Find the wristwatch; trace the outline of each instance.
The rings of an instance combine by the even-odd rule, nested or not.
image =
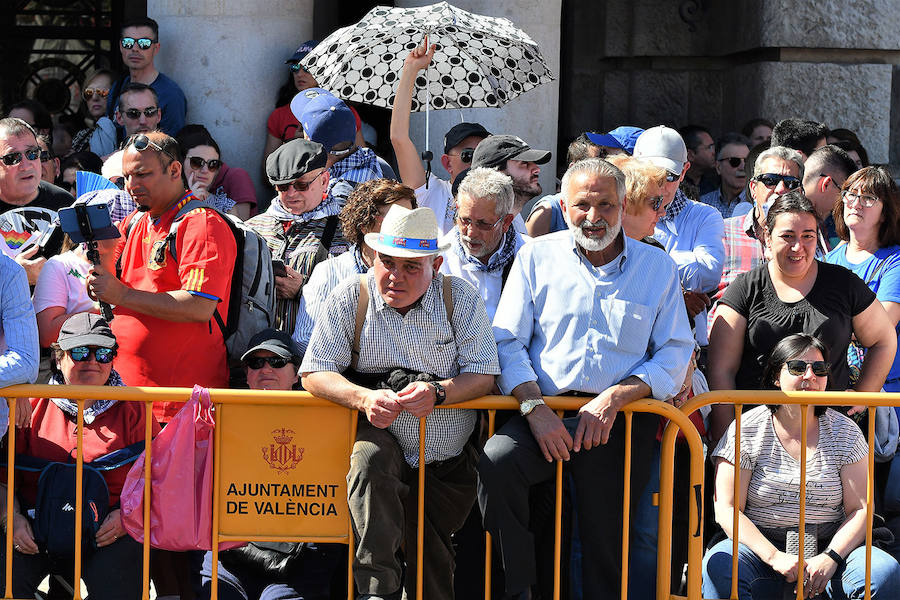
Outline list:
[[[533,412],[535,408],[541,405],[545,404],[544,400],[540,398],[534,398],[532,399],[527,399],[521,402],[519,409],[520,413],[523,417],[527,416]]]
[[[440,405],[444,403],[446,399],[446,391],[444,387],[441,383],[435,381],[430,383],[434,387],[435,395],[435,405]]]

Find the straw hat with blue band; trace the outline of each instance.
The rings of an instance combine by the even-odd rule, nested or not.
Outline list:
[[[437,220],[432,210],[427,207],[408,209],[393,203],[385,216],[379,233],[369,233],[365,235],[365,243],[378,253],[401,258],[416,258],[441,254],[450,247],[450,243],[440,244]]]

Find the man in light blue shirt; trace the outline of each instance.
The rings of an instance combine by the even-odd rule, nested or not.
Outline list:
[[[582,587],[585,599],[617,597],[621,573],[621,525],[624,442],[624,419],[617,416],[619,409],[632,401],[649,396],[664,400],[676,395],[684,378],[693,345],[675,264],[663,251],[624,236],[620,230],[626,177],[615,167],[597,158],[576,162],[564,175],[562,187],[570,229],[538,237],[522,246],[507,280],[493,322],[502,372],[498,380],[501,391],[519,400],[521,416],[514,416],[487,444],[479,465],[479,497],[485,526],[499,543],[506,575],[507,594],[514,598],[530,598],[530,588],[535,582],[534,544],[529,528],[529,488],[554,476],[554,460],[567,460],[574,478],[585,564]],[[646,483],[658,419],[651,415],[636,414],[633,420],[632,502]],[[560,420],[542,401],[542,396],[581,394],[591,398],[574,416]]]
[[[25,270],[12,259],[0,252],[0,387],[34,382],[37,376],[39,356],[38,335],[34,309],[31,302],[28,282]],[[30,404],[25,400],[17,404],[17,421],[22,424],[27,423],[30,415]],[[6,432],[8,417],[7,403],[0,398],[0,436]]]
[[[696,340],[701,347],[708,345],[706,310],[711,305],[709,294],[715,291],[721,278],[725,259],[724,239],[724,221],[721,215],[715,208],[689,199],[678,187],[690,167],[684,142],[678,132],[668,127],[658,126],[646,130],[636,141],[634,156],[646,160],[667,170],[667,182],[663,189],[663,195],[666,200],[672,199],[664,215],[657,224],[653,237],[662,243],[668,253],[676,263],[688,310],[694,319]]]

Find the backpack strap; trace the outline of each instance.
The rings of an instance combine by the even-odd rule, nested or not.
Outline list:
[[[125,220],[125,242],[126,244],[130,235],[140,220],[144,217],[145,213],[140,211],[135,218],[135,213],[130,214]],[[121,279],[122,271],[122,263],[121,265],[122,255],[120,254],[117,259],[115,267],[117,279]]]
[[[452,280],[454,276],[450,275],[443,275],[443,283],[442,290],[443,300],[448,321],[451,326],[451,330],[453,329],[452,324],[452,320],[454,312],[454,304],[452,296]]]
[[[356,371],[359,360],[361,332],[366,316],[369,299],[368,286],[368,277],[366,273],[359,276],[359,284],[360,288],[355,321],[354,338],[351,354],[351,360],[350,367]]]
[[[133,462],[144,452],[145,444],[144,439],[134,443],[96,458],[92,461],[83,463],[86,467],[101,471],[106,471],[115,469]],[[18,453],[15,457],[15,469],[32,472],[40,472],[50,464],[65,464],[74,465],[75,463],[65,463]],[[0,467],[6,467],[7,463],[5,455],[0,462]]]
[[[321,240],[320,240],[326,251],[329,252],[336,232],[339,221],[338,215],[332,215],[327,218],[326,223]]]

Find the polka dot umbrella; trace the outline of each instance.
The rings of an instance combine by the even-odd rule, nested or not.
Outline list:
[[[477,15],[442,2],[433,5],[415,8],[396,8],[377,6],[366,14],[357,24],[337,30],[320,43],[302,62],[320,85],[342,99],[388,108],[393,106],[395,88],[407,54],[423,42],[424,36],[437,47],[429,68],[417,78],[412,103],[412,112],[434,109],[488,107],[499,107],[524,92],[553,78],[535,42],[507,19]]]

